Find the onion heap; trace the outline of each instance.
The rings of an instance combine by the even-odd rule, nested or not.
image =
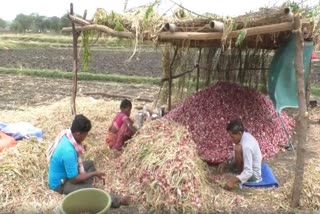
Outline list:
[[[178,106],[164,117],[175,121],[186,126],[191,134],[194,141],[197,145],[197,149],[202,158],[210,164],[218,164],[228,159],[233,148],[232,141],[226,130],[227,123],[233,119],[241,119],[247,131],[251,133],[258,141],[264,159],[268,159],[282,150],[281,144],[286,144],[289,136],[293,135],[293,131],[295,123],[293,119],[288,116],[285,112],[281,112],[281,120],[278,115],[269,97],[252,89],[228,82],[220,82],[215,85],[199,92],[194,95],[187,98]]]
[[[161,210],[165,213],[175,213],[179,212],[188,213],[207,213],[212,204],[209,198],[209,186],[207,178],[208,173],[205,163],[198,157],[196,146],[186,128],[176,122],[165,119],[162,119],[149,122],[142,127],[134,137],[128,143],[126,148],[119,161],[118,166],[123,173],[125,181],[129,187],[128,192],[140,203],[146,207],[150,207],[156,210]]]

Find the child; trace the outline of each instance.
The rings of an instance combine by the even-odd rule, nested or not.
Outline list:
[[[109,128],[108,131],[106,139],[106,144],[112,149],[121,150],[121,149],[124,144],[124,142],[131,138],[135,133],[137,131],[135,127],[133,125],[133,121],[129,118],[131,113],[132,105],[131,101],[127,100],[129,99],[123,99],[120,105],[120,112],[117,114]]]

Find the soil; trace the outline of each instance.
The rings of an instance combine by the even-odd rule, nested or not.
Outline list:
[[[56,79],[20,76],[4,75],[0,75],[0,110],[18,110],[22,106],[35,106],[48,104],[71,96],[72,85],[72,81],[64,79]],[[114,95],[120,95],[118,99],[121,99],[121,95],[132,97],[132,100],[139,97],[141,99],[154,100],[159,90],[158,87],[152,86],[142,85],[124,84],[107,82],[87,81],[78,81],[78,96],[85,96],[86,93],[96,93],[101,95],[92,95],[90,97],[107,99],[111,99],[103,94]]]
[[[127,61],[130,57],[133,51],[129,49],[127,50],[92,50],[92,56],[89,62],[89,72],[96,73],[107,73],[127,75],[148,76],[157,77],[161,76],[162,71],[161,64],[161,51],[157,51],[137,52],[136,54],[130,62]],[[64,71],[71,71],[73,58],[72,49],[40,48],[35,48],[33,49],[22,49],[0,50],[0,63],[1,67],[20,67],[32,69],[56,69]]]

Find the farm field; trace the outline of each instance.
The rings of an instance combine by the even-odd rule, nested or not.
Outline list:
[[[125,50],[118,49],[114,50],[92,50],[92,57],[89,63],[90,73],[102,73],[126,75],[146,76],[157,77],[161,76],[161,53],[157,52],[143,52],[137,53],[135,57],[130,62],[126,62],[132,53],[127,49]],[[72,71],[72,49],[62,48],[26,48],[24,49],[20,49],[0,50],[0,63],[1,67],[33,69],[44,69],[68,71]]]
[[[24,120],[29,121],[45,130],[45,143],[53,139],[57,133],[69,123],[72,82],[70,76],[50,78],[50,75],[36,76],[38,70],[42,73],[70,73],[72,66],[72,50],[69,45],[71,38],[62,36],[56,38],[41,36],[16,36],[10,35],[6,38],[3,34],[0,38],[0,121],[13,122]],[[134,102],[134,107],[143,106],[146,102],[134,101],[139,98],[152,101],[157,99],[159,86],[153,83],[159,80],[162,73],[160,52],[147,50],[137,53],[130,63],[126,62],[132,53],[131,48],[121,47],[102,49],[103,44],[99,43],[100,47],[94,47],[89,67],[89,75],[121,75],[121,81],[114,77],[99,82],[100,76],[95,80],[79,80],[78,85],[77,104],[80,113],[88,114],[94,123],[93,130],[88,138],[89,144],[93,151],[89,154],[97,160],[97,167],[102,168],[110,177],[111,182],[110,187],[104,188],[121,189],[125,183],[121,183],[116,176],[114,164],[122,161],[103,146],[106,128],[114,115],[118,110],[121,95],[131,97]],[[267,191],[246,191],[226,192],[216,184],[210,185],[215,195],[211,195],[210,199],[216,210],[211,213],[293,213],[289,208],[289,200],[295,164],[295,151],[283,151],[268,161],[279,181],[280,188]],[[307,147],[306,188],[302,197],[305,209],[293,211],[297,213],[316,213],[315,209],[320,209],[320,195],[310,195],[310,192],[320,190],[318,185],[313,184],[319,180],[319,158],[320,152],[319,139],[320,127],[319,123],[320,111],[319,106],[310,112],[310,121]],[[29,189],[23,197],[27,198],[30,192],[36,196],[30,201],[25,200],[21,212],[30,212],[37,210],[43,213],[53,213],[53,207],[62,199],[43,188],[47,181],[41,181],[42,186],[38,192],[33,192]],[[112,214],[123,213],[149,213],[138,202],[129,207],[111,211]],[[5,212],[21,206],[18,195],[12,202],[0,201],[0,214],[2,214],[1,205],[5,204]],[[320,91],[318,87],[312,87],[313,99],[320,100]],[[214,167],[208,167],[208,171],[215,172]],[[46,174],[46,168],[42,168],[40,172]],[[6,44],[11,44],[10,48],[6,48]],[[30,76],[22,75],[29,72]],[[40,200],[41,193],[45,196]],[[42,166],[43,162],[35,165]],[[135,81],[140,78],[146,80]],[[16,179],[23,179],[18,175]],[[120,97],[112,97],[116,94]],[[39,202],[43,199],[43,205]],[[135,109],[133,114],[137,113]]]

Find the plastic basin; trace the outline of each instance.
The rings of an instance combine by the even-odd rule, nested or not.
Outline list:
[[[67,195],[63,200],[60,207],[60,213],[63,214],[79,214],[83,213],[90,214],[103,214],[107,213],[111,206],[112,200],[110,195],[106,192],[102,190],[93,188],[88,188],[84,189],[78,190]]]

